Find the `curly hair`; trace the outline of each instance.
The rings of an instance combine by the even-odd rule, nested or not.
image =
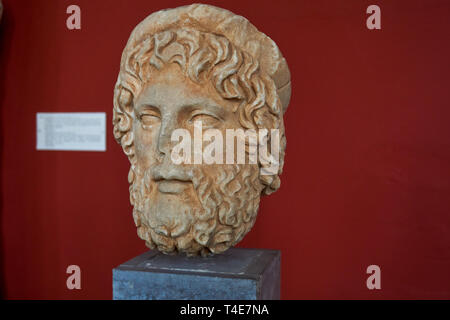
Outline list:
[[[280,141],[278,173],[266,175],[260,175],[259,179],[264,187],[262,193],[269,194],[277,190],[281,184],[279,176],[282,172],[286,142],[284,131],[283,111],[274,81],[260,67],[257,59],[247,52],[235,46],[224,36],[188,28],[166,30],[152,35],[143,35],[131,49],[124,53],[120,71],[114,93],[113,123],[114,127],[114,137],[121,146],[132,164],[132,170],[135,163],[134,150],[134,138],[132,128],[134,116],[134,101],[151,76],[165,65],[171,63],[177,63],[189,79],[197,83],[210,81],[222,98],[238,102],[235,112],[238,112],[240,124],[246,129],[278,129]],[[266,159],[259,159],[259,167],[265,167],[270,165]],[[130,173],[130,177],[135,176]]]

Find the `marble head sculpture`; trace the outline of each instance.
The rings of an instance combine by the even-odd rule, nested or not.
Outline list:
[[[128,178],[130,185],[130,199],[138,235],[149,247],[169,254],[206,255],[223,252],[240,241],[252,227],[256,219],[261,195],[271,194],[279,188],[286,142],[284,132],[283,115],[288,106],[291,92],[290,75],[287,64],[276,44],[246,19],[227,10],[208,5],[194,4],[155,12],[138,24],[131,34],[122,55],[120,71],[114,92],[113,122],[115,139],[121,145],[131,164]],[[264,129],[275,132],[279,145],[276,167],[260,153],[257,161],[233,162],[233,156],[222,163],[218,161],[212,163],[198,162],[198,149],[183,153],[184,162],[176,163],[172,154],[179,138],[173,139],[173,133],[180,130],[195,136],[209,129],[214,129],[211,142],[216,141],[230,129],[253,133]],[[256,154],[249,137],[245,135],[245,159]],[[275,149],[272,144],[273,136],[268,134],[261,140],[270,146],[266,155],[272,156]],[[237,149],[239,136],[235,135],[237,141],[226,151]],[[205,141],[200,140],[201,147],[205,149]],[[214,156],[222,152],[215,149]]]

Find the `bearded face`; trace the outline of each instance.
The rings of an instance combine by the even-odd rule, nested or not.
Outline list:
[[[220,253],[239,242],[254,224],[261,194],[270,194],[279,188],[284,156],[285,142],[283,116],[290,99],[290,74],[285,60],[275,43],[246,20],[226,10],[206,5],[193,5],[161,11],[149,16],[134,29],[123,52],[118,80],[115,87],[113,117],[114,135],[132,164],[129,175],[131,203],[134,207],[133,214],[139,235],[149,247],[168,254],[182,252],[190,255]],[[228,140],[228,132],[241,132],[254,138],[233,136],[231,146]],[[176,138],[181,131],[191,137],[183,143]],[[263,131],[270,132],[271,136],[260,138]],[[198,131],[204,138],[196,139]]]
[[[134,103],[133,135],[136,160],[130,171],[130,189],[131,201],[134,206],[133,214],[139,237],[146,241],[148,247],[157,249],[165,253],[185,252],[189,255],[219,253],[238,243],[254,224],[263,187],[259,178],[259,166],[255,164],[174,164],[171,155],[175,144],[171,138],[174,130],[182,128],[194,136],[194,123],[202,122],[202,129],[217,129],[225,135],[225,130],[241,128],[238,116],[235,111],[237,107],[236,102],[223,99],[209,82],[195,83],[185,76],[180,67],[175,64],[168,64],[153,75],[151,80],[144,86]],[[193,158],[195,148],[191,148]]]

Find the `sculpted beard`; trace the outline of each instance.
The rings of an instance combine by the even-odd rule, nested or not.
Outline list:
[[[131,202],[134,206],[133,215],[139,237],[144,240],[149,248],[169,253],[184,252],[189,256],[200,254],[204,256],[213,253],[220,253],[239,242],[252,227],[256,219],[262,189],[262,185],[259,180],[259,166],[247,164],[241,165],[218,165],[214,167],[214,176],[205,172],[206,166],[191,167],[184,173],[187,179],[192,182],[193,188],[183,193],[172,195],[159,193],[156,183],[159,170],[155,168],[142,169],[139,165],[130,170],[130,192]]]

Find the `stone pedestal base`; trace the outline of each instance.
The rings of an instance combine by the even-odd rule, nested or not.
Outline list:
[[[144,300],[157,299],[183,299],[194,300],[199,299],[232,300],[280,299],[280,251],[272,250],[231,248],[224,253],[205,258],[201,257],[170,256],[151,250],[128,261],[113,269],[113,300],[134,299]]]

